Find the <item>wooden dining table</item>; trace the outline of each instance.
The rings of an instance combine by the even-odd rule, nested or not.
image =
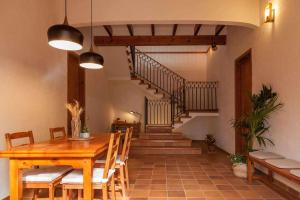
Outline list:
[[[9,150],[0,151],[0,157],[5,158],[9,158],[10,194],[10,200],[18,200],[22,199],[22,169],[31,168],[35,166],[39,166],[48,165],[46,166],[68,165],[74,168],[83,170],[84,199],[85,200],[92,200],[92,185],[93,167],[96,159],[102,155],[107,150],[109,142],[109,134],[93,134],[94,139],[83,141],[75,141],[64,139],[52,141],[48,141],[27,145],[16,147]]]

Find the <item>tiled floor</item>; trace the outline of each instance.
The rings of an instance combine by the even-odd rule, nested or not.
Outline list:
[[[129,166],[131,183],[131,187],[129,193],[130,200],[217,200],[221,199],[228,200],[232,199],[236,200],[240,199],[257,200],[267,199],[271,200],[284,199],[276,193],[261,183],[256,182],[252,185],[248,185],[245,180],[234,177],[232,173],[230,164],[226,155],[221,152],[214,154],[204,154],[197,156],[184,156],[180,155],[164,156],[133,156],[130,160]],[[118,199],[121,199],[118,193]]]
[[[194,200],[243,199],[253,200],[256,199],[283,199],[282,197],[261,183],[256,182],[252,185],[248,185],[244,179],[237,178],[233,176],[230,164],[225,154],[219,153],[215,154],[206,154],[199,156],[182,156],[178,155],[170,156],[153,156],[137,157],[131,160],[130,166],[131,172],[131,179],[132,186],[129,194],[131,199],[138,200],[187,200]]]

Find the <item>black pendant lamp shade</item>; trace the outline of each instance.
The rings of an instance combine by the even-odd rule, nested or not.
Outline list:
[[[67,19],[67,5],[66,0],[65,1],[65,19],[63,24],[60,24],[54,25],[49,28],[47,33],[48,37],[48,44],[53,47],[58,49],[74,51],[82,49],[83,43],[83,34],[77,29],[69,25]]]
[[[83,53],[80,56],[80,66],[84,68],[93,69],[99,69],[103,68],[104,59],[103,56],[100,55],[96,53],[91,50],[91,51]]]
[[[91,17],[90,34],[90,51],[83,53],[80,56],[80,66],[84,68],[91,69],[99,69],[103,68],[104,59],[102,55],[98,54],[93,51],[93,31],[92,14],[92,9],[93,7],[92,0],[91,1]]]

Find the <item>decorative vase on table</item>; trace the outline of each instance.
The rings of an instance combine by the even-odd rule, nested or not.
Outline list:
[[[66,107],[70,113],[72,117],[71,124],[72,138],[79,138],[80,136],[81,127],[81,123],[80,116],[83,111],[83,110],[82,106],[81,108],[78,101],[74,100],[74,103],[68,103],[67,102]]]
[[[71,123],[72,137],[74,138],[78,138],[80,137],[81,123],[81,122],[80,118],[72,118]]]

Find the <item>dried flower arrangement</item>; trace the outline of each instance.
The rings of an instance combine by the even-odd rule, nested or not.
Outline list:
[[[81,123],[80,116],[84,110],[83,109],[80,105],[78,101],[76,100],[74,100],[74,103],[67,103],[66,106],[67,109],[70,113],[72,117],[71,125],[72,129],[72,137],[75,138],[79,138],[80,134],[81,127]]]

